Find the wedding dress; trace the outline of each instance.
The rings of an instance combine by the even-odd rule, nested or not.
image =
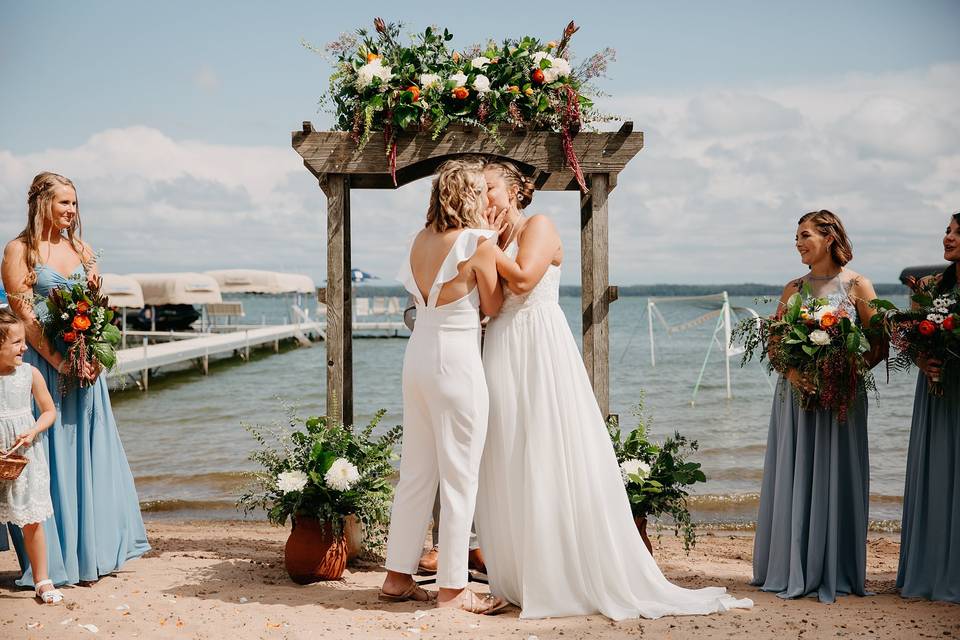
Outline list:
[[[614,619],[709,613],[753,606],[750,599],[737,600],[718,587],[690,590],[673,585],[666,579],[644,545],[634,523],[620,470],[574,337],[558,304],[561,269],[551,265],[534,289],[522,297],[504,289],[505,301],[499,316],[488,324],[482,357],[490,396],[488,431],[481,464],[475,523],[486,562],[492,593],[522,607],[521,619],[598,614]],[[513,242],[506,252],[515,257],[517,248]]]

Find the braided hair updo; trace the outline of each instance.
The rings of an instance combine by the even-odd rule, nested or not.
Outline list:
[[[508,188],[517,188],[516,201],[517,199],[517,208],[522,210],[530,204],[536,187],[532,179],[524,175],[514,163],[498,159],[485,162],[484,168],[487,169],[493,168],[499,171]]]

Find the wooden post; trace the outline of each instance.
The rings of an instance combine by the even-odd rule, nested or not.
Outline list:
[[[351,305],[352,285],[350,227],[350,176],[334,174],[325,176],[322,185],[328,200],[327,233],[327,284],[325,294],[327,315],[326,338],[327,360],[327,415],[337,413],[344,424],[353,424],[352,353],[352,309]]]
[[[608,292],[608,218],[607,200],[609,183],[609,176],[603,172],[586,176],[590,192],[581,196],[581,243],[583,359],[602,415],[606,417],[609,413],[609,361],[608,310],[610,296]]]

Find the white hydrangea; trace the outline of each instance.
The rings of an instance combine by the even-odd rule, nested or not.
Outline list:
[[[324,479],[328,486],[339,491],[346,491],[358,481],[360,476],[357,467],[344,458],[339,458],[334,461],[329,470],[325,474]]]
[[[379,78],[385,84],[393,78],[392,67],[383,65],[382,58],[375,58],[375,59],[356,70],[358,75],[356,84],[359,89],[363,89],[367,87],[372,83],[374,78]]]
[[[420,82],[421,88],[428,88],[436,86],[440,83],[440,79],[439,75],[435,74],[426,73],[420,75]]]
[[[473,83],[473,87],[481,94],[486,93],[490,91],[490,82],[489,78],[481,74],[476,77]]]
[[[285,493],[296,491],[301,491],[305,487],[309,477],[303,471],[287,471],[278,474],[277,481],[278,488]]]
[[[549,84],[556,81],[561,77],[569,76],[571,69],[569,62],[563,58],[558,58],[550,57],[551,66],[548,68],[543,70],[544,72],[545,82]]]
[[[826,331],[820,330],[815,330],[809,334],[810,341],[815,344],[822,346],[830,344],[831,340],[830,335]]]
[[[459,72],[450,76],[450,80],[454,82],[455,86],[459,87],[462,86],[466,86],[468,78],[465,74]]]
[[[649,465],[643,461],[638,459],[629,459],[621,463],[620,467],[622,476],[625,484],[629,484],[630,480],[629,475],[635,475],[643,479],[649,476],[651,470]]]
[[[471,66],[475,69],[481,70],[485,68],[491,61],[490,59],[484,56],[479,56],[471,59]]]
[[[546,52],[540,51],[534,53],[532,57],[533,64],[537,67],[539,67],[542,60],[546,58],[552,60],[552,56]]]
[[[926,319],[939,325],[944,321],[944,315],[937,313],[928,314]]]

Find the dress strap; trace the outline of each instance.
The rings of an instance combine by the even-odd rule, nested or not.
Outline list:
[[[396,278],[413,297],[419,306],[424,306],[425,303],[422,297],[415,279],[412,272],[411,261],[412,248],[419,231],[411,237],[408,243],[408,249],[397,273]]]

